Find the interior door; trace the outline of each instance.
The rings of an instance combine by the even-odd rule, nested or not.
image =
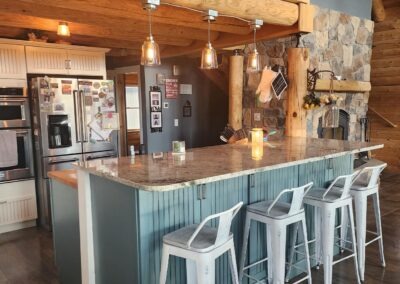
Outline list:
[[[99,122],[101,116],[110,113],[116,112],[116,105],[114,91],[114,82],[110,80],[78,80],[79,90],[79,94],[81,105],[82,120],[83,153],[91,152],[116,150],[113,141],[111,141],[111,130],[102,130]]]

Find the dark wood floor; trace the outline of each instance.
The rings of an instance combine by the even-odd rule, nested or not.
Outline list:
[[[57,272],[54,263],[52,238],[50,233],[44,230],[36,228],[33,228],[0,235],[0,283],[24,284],[47,283],[58,283],[57,276]],[[391,283],[396,284],[400,283],[400,174],[395,174],[385,173],[382,178],[381,195],[381,207],[384,237],[385,254],[387,266],[383,268],[379,266],[379,260],[377,244],[375,243],[367,247],[367,253],[365,283],[371,284],[376,283]],[[334,266],[333,273],[333,283],[337,284],[352,283],[356,283],[353,262],[352,260],[347,260]],[[323,283],[323,269],[318,271],[313,269],[313,283]],[[370,230],[374,228],[374,218],[370,209],[369,216],[369,222]]]

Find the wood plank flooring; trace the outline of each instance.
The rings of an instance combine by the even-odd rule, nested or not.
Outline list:
[[[0,235],[0,283],[14,284],[59,283],[57,279],[57,271],[54,264],[53,245],[51,233],[38,228],[32,228]],[[385,172],[382,179],[380,195],[384,238],[385,255],[387,264],[385,269],[379,266],[379,260],[377,242],[367,247],[365,283],[370,284],[380,283],[395,284],[400,283],[400,173],[393,174]],[[333,283],[338,284],[356,283],[353,262],[352,260],[347,260],[334,266],[333,273]],[[313,283],[323,283],[323,269],[317,270],[313,269]],[[374,230],[374,218],[372,214],[372,210],[369,210],[369,216],[368,221],[369,229]]]

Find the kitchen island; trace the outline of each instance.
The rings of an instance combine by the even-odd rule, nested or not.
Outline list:
[[[253,160],[251,156],[251,145],[225,145],[193,149],[187,151],[185,155],[174,155],[165,152],[161,158],[150,155],[93,161],[81,163],[77,166],[78,174],[79,218],[83,283],[158,283],[161,259],[162,236],[188,224],[198,223],[208,215],[222,211],[241,201],[246,205],[251,203],[274,198],[283,189],[305,184],[311,181],[317,186],[321,186],[339,175],[351,173],[353,169],[353,157],[355,153],[383,148],[380,144],[306,138],[287,138],[264,144],[264,154],[262,160]],[[262,258],[265,254],[265,227],[253,225],[251,229],[248,253],[249,261],[253,262]],[[169,283],[186,283],[185,260],[171,257],[169,267]],[[240,254],[245,214],[245,205],[232,224],[238,259]],[[216,261],[216,283],[230,283],[229,266],[227,257],[222,257]],[[265,267],[261,265],[250,270],[251,274],[260,277],[265,276]],[[309,222],[309,237],[313,236],[312,222]],[[312,220],[311,212],[307,212],[307,220]]]

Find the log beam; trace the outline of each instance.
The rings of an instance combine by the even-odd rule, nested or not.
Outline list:
[[[372,10],[373,18],[375,22],[381,22],[385,20],[386,16],[385,8],[382,0],[373,0],[372,3]]]
[[[306,48],[288,48],[288,74],[289,84],[287,94],[286,135],[294,137],[307,137],[307,129],[306,112],[303,108],[303,99],[307,92],[307,69],[309,65],[309,50]]]
[[[249,20],[260,19],[267,23],[288,26],[295,24],[298,20],[299,16],[299,8],[297,4],[279,0],[247,1],[236,0],[236,1],[221,0],[217,1],[213,0],[162,0],[163,5],[165,3],[187,7],[204,11],[208,9],[216,10],[222,14],[234,16]]]
[[[242,113],[243,109],[242,105],[243,93],[243,71],[244,57],[241,55],[234,55],[230,57],[229,72],[229,124],[234,130],[238,130],[242,128]]]

